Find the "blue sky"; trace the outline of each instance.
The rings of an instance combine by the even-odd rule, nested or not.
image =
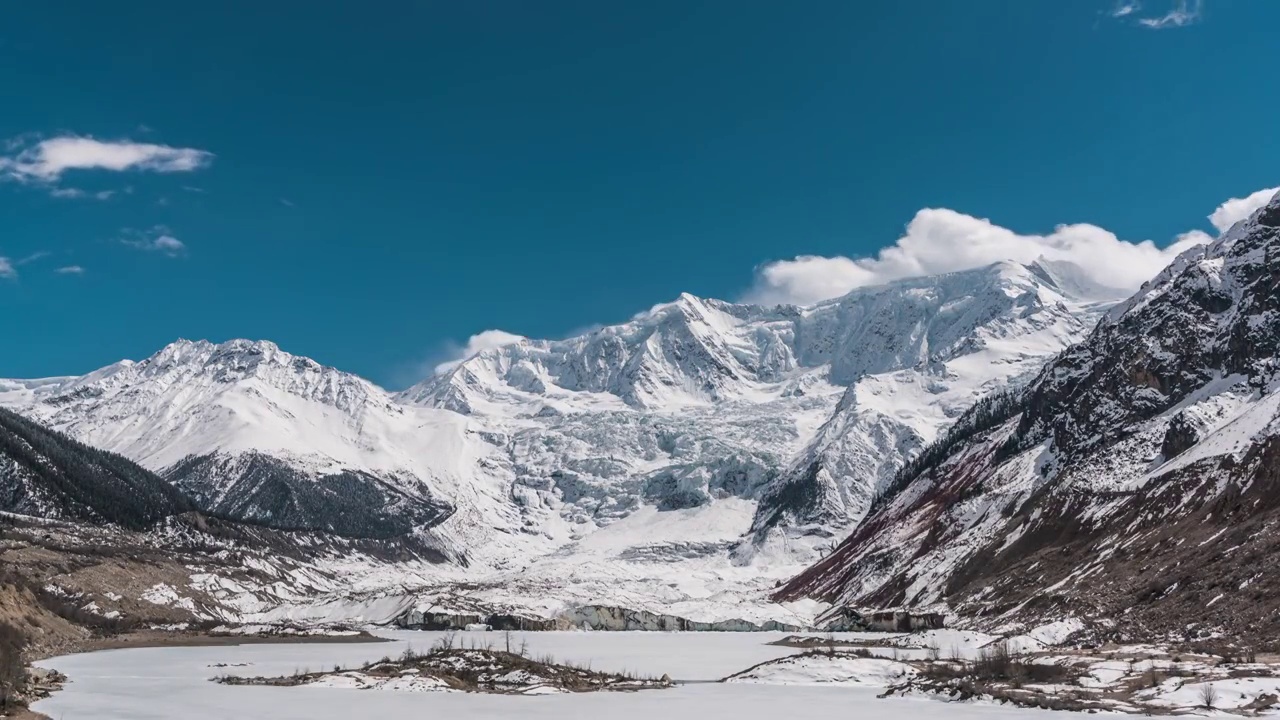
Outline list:
[[[1079,2],[523,2],[95,3],[55,1],[7,5],[0,29],[0,156],[0,312],[6,320],[0,378],[81,373],[123,357],[142,358],[176,338],[261,338],[388,385],[401,387],[485,329],[554,338],[597,323],[617,322],[683,291],[714,297],[810,300],[862,281],[857,262],[906,236],[929,236],[925,270],[947,269],[968,256],[973,218],[988,218],[1002,234],[1046,235],[1061,223],[1091,223],[1085,230],[1165,247],[1191,230],[1213,231],[1206,216],[1226,200],[1280,184],[1275,55],[1280,4],[1253,0]],[[815,255],[810,264],[767,264]],[[956,211],[917,217],[924,207]]]

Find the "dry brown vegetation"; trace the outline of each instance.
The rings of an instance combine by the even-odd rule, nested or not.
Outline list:
[[[668,687],[671,680],[642,677],[627,673],[601,672],[570,661],[558,661],[551,655],[530,657],[523,645],[516,650],[496,649],[491,645],[466,647],[456,646],[454,635],[445,635],[426,653],[415,652],[410,646],[397,658],[386,657],[354,670],[364,676],[375,678],[391,678],[409,675],[439,679],[452,690],[504,694],[518,693],[529,685],[528,681],[506,680],[513,672],[534,678],[533,684],[551,687],[568,692],[627,691]],[[288,676],[268,677],[246,677],[224,675],[213,678],[215,682],[232,685],[298,686],[315,682],[327,677],[350,671],[335,666],[332,671],[311,672],[305,669]],[[506,647],[510,648],[508,635]]]

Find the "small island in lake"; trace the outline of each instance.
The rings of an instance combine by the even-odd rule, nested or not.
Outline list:
[[[641,677],[623,673],[600,672],[568,662],[557,662],[550,656],[530,658],[522,651],[454,647],[451,641],[444,641],[425,653],[416,653],[410,648],[397,659],[385,658],[356,669],[335,668],[330,671],[315,672],[301,671],[288,676],[270,677],[246,677],[226,674],[212,679],[216,682],[229,685],[253,685],[287,687],[302,686],[411,691],[468,692],[529,695],[609,691],[634,691],[672,687],[672,682],[666,674],[660,678]]]

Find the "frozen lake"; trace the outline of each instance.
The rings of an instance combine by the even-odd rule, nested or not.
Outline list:
[[[1045,717],[1043,712],[922,700],[880,700],[868,689],[802,686],[727,685],[707,683],[761,662],[798,651],[764,644],[783,635],[772,633],[512,633],[513,648],[527,640],[529,653],[586,663],[599,670],[624,670],[690,682],[672,690],[635,693],[601,693],[531,697],[452,693],[407,693],[305,687],[286,688],[222,686],[207,680],[216,674],[283,675],[299,670],[354,666],[385,656],[397,656],[408,646],[426,650],[442,633],[418,632],[386,632],[395,642],[371,644],[298,644],[129,649],[60,657],[38,663],[65,672],[70,680],[64,690],[36,704],[35,709],[57,720],[314,720],[376,717],[382,719],[433,717],[492,718],[496,719],[597,717],[678,720],[705,720],[712,717],[771,718],[829,713],[841,718],[1006,718]],[[459,643],[503,646],[502,633],[457,633]],[[221,663],[238,667],[210,667]]]

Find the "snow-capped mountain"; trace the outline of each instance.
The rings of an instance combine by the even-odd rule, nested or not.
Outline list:
[[[478,355],[406,391],[401,397],[408,402],[464,412],[510,414],[512,410],[554,412],[560,409],[620,408],[627,407],[643,410],[669,410],[726,401],[759,399],[796,369],[794,321],[802,312],[794,307],[765,308],[702,299],[684,293],[676,302],[660,305],[625,324],[602,328],[592,333],[559,341],[526,340]]]
[[[438,494],[472,482],[466,465],[473,459],[454,450],[466,434],[465,421],[451,414],[407,409],[394,402],[387,393],[363,379],[281,351],[273,343],[236,340],[218,345],[207,342],[177,341],[141,362],[123,361],[81,377],[0,384],[0,401],[92,446],[122,454],[161,474],[198,500],[208,510],[279,526],[324,529],[352,535],[391,535],[439,522],[453,510]]]
[[[1274,632],[1274,607],[1258,599],[1276,597],[1276,577],[1263,566],[1280,545],[1280,472],[1280,200],[1280,195],[1209,245],[1188,250],[1136,294],[1107,313],[1090,335],[1052,360],[1023,391],[1003,394],[974,408],[896,479],[890,494],[834,553],[792,581],[777,596],[782,599],[806,596],[858,605],[919,607],[944,604],[967,615],[1006,620],[1071,611],[1127,630]]]
[[[1117,291],[1086,284],[1072,266],[1043,262],[1028,267],[1013,263],[864,289],[814,307],[735,305],[686,295],[623,324],[562,341],[525,340],[482,353],[401,394],[404,401],[467,412],[508,433],[516,484],[553,491],[543,501],[590,496],[572,511],[611,517],[649,501],[664,509],[700,506],[719,496],[762,498],[755,520],[759,540],[777,526],[801,525],[823,534],[857,520],[894,472],[970,404],[992,389],[1035,372],[1044,359],[1083,335]]]
[[[1045,359],[1085,334],[1102,311],[1117,299],[1118,291],[1088,282],[1074,265],[1041,261],[1030,266],[1002,263],[972,271],[900,282],[887,287],[856,291],[834,303],[835,327],[856,329],[840,346],[838,371],[851,381],[833,413],[770,490],[756,518],[757,533],[781,524],[831,528],[860,520],[897,471],[978,399],[1005,385],[1022,383],[1038,370]]]
[[[1011,263],[862,289],[814,307],[747,305],[683,296],[623,323],[560,341],[525,340],[478,354],[400,394],[262,342],[176,342],[140,363],[124,361],[82,377],[0,382],[0,402],[97,447],[121,453],[170,480],[209,510],[276,525],[379,538],[414,530],[461,563],[472,586],[544,602],[550,588],[584,602],[662,596],[667,604],[729,592],[762,591],[816,557],[818,546],[863,516],[896,471],[980,396],[1032,375],[1048,357],[1082,337],[1117,293],[1090,283],[1070,265],[1041,262],[1027,266]]]

